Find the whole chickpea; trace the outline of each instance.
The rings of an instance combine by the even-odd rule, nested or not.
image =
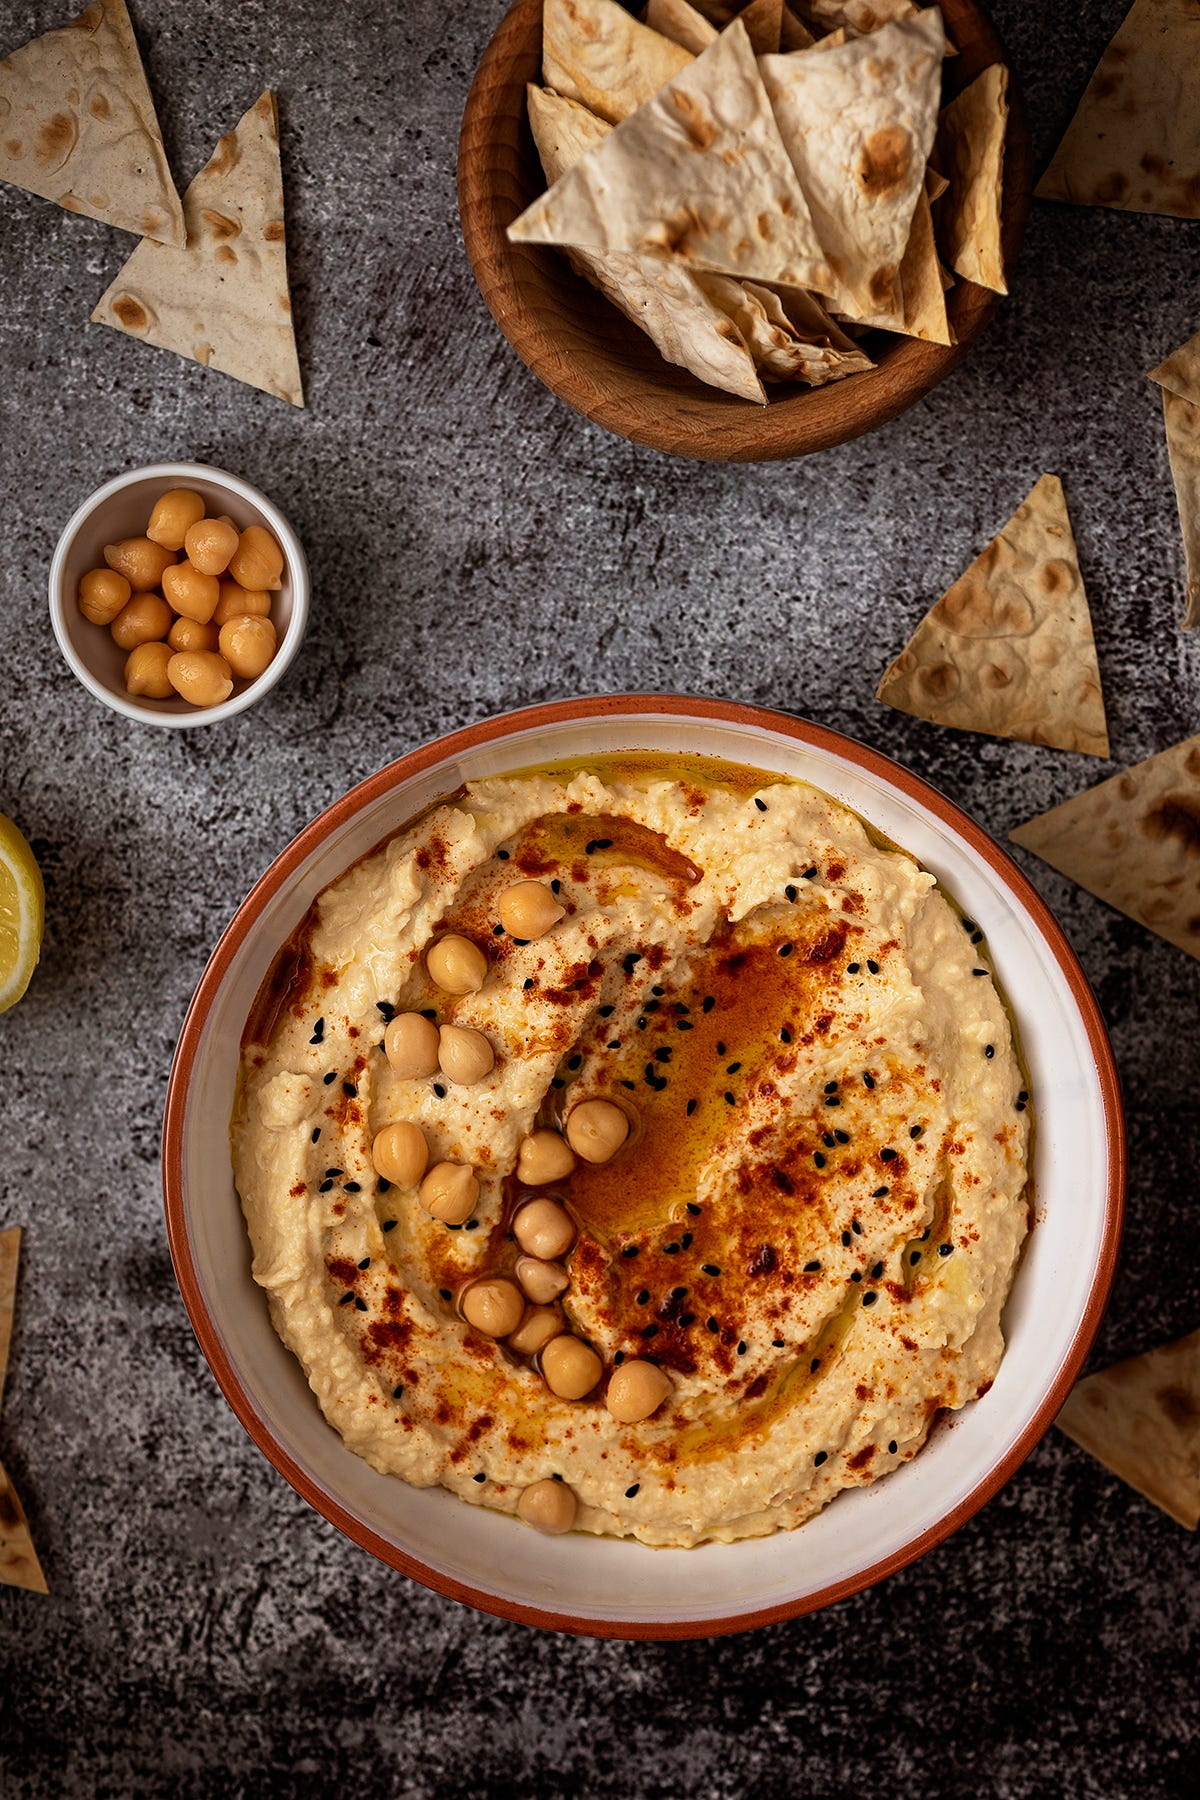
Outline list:
[[[215,576],[207,575],[186,563],[173,564],[163,572],[161,585],[166,600],[176,613],[206,623],[211,620],[219,597],[219,582]]]
[[[384,1033],[384,1049],[389,1065],[398,1078],[405,1080],[420,1079],[434,1074],[438,1068],[439,1032],[436,1023],[415,1012],[397,1014],[389,1023]]]
[[[642,1360],[631,1360],[615,1369],[610,1377],[605,1398],[606,1407],[612,1417],[622,1423],[636,1423],[648,1418],[661,1406],[673,1389],[670,1377],[656,1365]]]
[[[80,579],[78,596],[80,611],[90,622],[100,625],[109,625],[130,598],[132,590],[127,578],[110,568],[91,570]]]
[[[541,1354],[541,1370],[547,1385],[558,1397],[570,1400],[583,1399],[594,1389],[601,1377],[603,1365],[595,1351],[571,1334],[562,1334],[549,1342]]]
[[[471,1215],[478,1200],[481,1185],[470,1166],[447,1161],[435,1165],[421,1182],[418,1192],[419,1202],[430,1215],[449,1225],[462,1225]]]
[[[628,1117],[620,1107],[609,1101],[593,1098],[573,1108],[566,1121],[566,1135],[571,1148],[588,1163],[601,1164],[611,1159],[626,1141],[630,1128]]]
[[[510,1334],[507,1340],[511,1349],[521,1355],[532,1357],[538,1355],[549,1341],[564,1330],[563,1320],[559,1311],[551,1305],[532,1305],[527,1309],[518,1329]]]
[[[523,1139],[519,1147],[516,1173],[520,1181],[530,1187],[567,1179],[576,1167],[576,1158],[570,1147],[557,1132],[547,1129],[539,1129]]]
[[[145,642],[134,648],[125,663],[124,676],[126,691],[132,695],[156,699],[168,699],[174,691],[167,674],[167,667],[171,654],[169,647],[161,642]]]
[[[482,950],[470,940],[458,934],[449,934],[435,940],[427,951],[425,961],[429,977],[438,987],[451,994],[462,995],[478,991],[483,985],[487,972],[487,960]]]
[[[112,622],[110,627],[111,635],[120,649],[130,651],[140,645],[165,638],[172,622],[173,614],[164,599],[155,592],[134,593]]]
[[[103,552],[107,565],[130,581],[132,591],[146,591],[155,589],[160,585],[165,569],[175,563],[175,554],[145,537],[130,537],[105,546]]]
[[[577,1499],[572,1489],[564,1482],[549,1478],[534,1483],[523,1491],[517,1503],[517,1511],[521,1519],[535,1529],[547,1535],[561,1535],[571,1530],[577,1513]]]
[[[510,886],[501,893],[497,902],[497,911],[500,922],[513,937],[524,940],[536,940],[547,934],[565,915],[565,910],[546,884],[533,880],[525,880]]]
[[[192,490],[172,489],[163,494],[153,506],[145,536],[154,543],[174,553],[182,549],[188,528],[203,518],[205,513],[205,502],[202,496]]]
[[[567,1254],[575,1241],[577,1233],[574,1222],[562,1206],[548,1197],[530,1199],[518,1209],[513,1221],[514,1236],[523,1251],[543,1261],[552,1261]]]
[[[461,1309],[468,1322],[486,1335],[496,1338],[506,1337],[518,1327],[525,1310],[524,1299],[516,1283],[503,1276],[474,1281],[466,1290],[461,1300]]]
[[[233,618],[252,616],[268,617],[271,609],[272,595],[265,590],[248,591],[232,580],[222,579],[219,583],[219,596],[217,606],[212,616],[212,621],[218,629]]]
[[[276,648],[276,631],[270,619],[262,616],[240,616],[229,620],[219,628],[219,649],[237,677],[245,679],[255,679],[264,672],[274,656]]]
[[[167,665],[168,678],[176,692],[193,705],[205,707],[221,704],[233,691],[233,682],[229,667],[221,656],[211,653],[190,651],[173,653]]]
[[[212,622],[204,623],[186,616],[176,617],[167,635],[167,642],[174,651],[190,651],[217,652],[219,640],[216,627]]]
[[[472,1086],[485,1079],[494,1070],[495,1058],[491,1045],[483,1033],[471,1028],[444,1024],[441,1028],[438,1054],[440,1069],[447,1079],[459,1085]]]
[[[536,1305],[548,1305],[566,1291],[570,1279],[561,1263],[544,1261],[534,1256],[522,1255],[516,1260],[515,1273],[518,1281],[529,1300]]]
[[[372,1163],[377,1173],[384,1179],[406,1189],[415,1188],[424,1176],[428,1163],[428,1147],[421,1127],[412,1121],[399,1121],[383,1128],[373,1139],[371,1150]]]
[[[226,520],[220,518],[202,519],[191,525],[185,534],[184,547],[187,560],[205,574],[218,576],[224,573],[232,556],[238,547],[239,535],[235,527]]]
[[[277,591],[281,588],[284,562],[282,550],[270,532],[258,525],[251,525],[242,532],[237,546],[228,563],[229,575],[243,587],[249,589]]]

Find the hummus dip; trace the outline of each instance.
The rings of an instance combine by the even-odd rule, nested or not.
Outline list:
[[[556,1529],[574,1528],[678,1547],[799,1526],[845,1488],[867,1484],[917,1454],[940,1410],[958,1408],[990,1387],[1004,1350],[1000,1319],[1027,1226],[1028,1092],[982,936],[917,863],[813,786],[712,759],[640,754],[475,781],[364,857],[322,893],[266,981],[246,1030],[232,1134],[234,1173],[276,1330],[300,1360],[327,1419],[372,1467]],[[536,903],[527,937],[501,923],[520,883]],[[381,1177],[385,1145],[402,1140],[401,1180]],[[534,1233],[520,1216],[535,1195],[542,1203]]]

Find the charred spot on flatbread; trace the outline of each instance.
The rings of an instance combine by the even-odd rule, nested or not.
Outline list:
[[[140,333],[146,331],[153,322],[153,314],[130,294],[121,294],[112,301],[112,309],[123,328],[131,332]]]

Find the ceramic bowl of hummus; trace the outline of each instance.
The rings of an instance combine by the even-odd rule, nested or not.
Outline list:
[[[942,796],[867,747],[778,713],[694,698],[633,696],[560,703],[486,722],[410,754],[337,801],[276,860],[233,918],[196,991],[172,1071],[163,1141],[167,1223],[180,1286],[206,1357],[241,1423],[298,1491],[352,1539],[438,1591],[486,1610],[556,1629],[652,1638],[739,1630],[816,1608],[881,1578],[945,1538],[1013,1474],[1064,1402],[1100,1319],[1116,1261],[1125,1148],[1116,1073],[1095,1001],[1059,928],[1005,853]]]

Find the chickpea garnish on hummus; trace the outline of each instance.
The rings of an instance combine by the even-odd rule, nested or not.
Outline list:
[[[754,1536],[803,1523],[846,1487],[864,1485],[917,1453],[938,1414],[987,1392],[1004,1352],[1000,1318],[1025,1233],[1029,1094],[981,933],[906,853],[881,844],[856,816],[809,785],[711,759],[634,755],[477,781],[394,836],[325,889],[266,981],[247,1026],[232,1135],[235,1175],[276,1330],[301,1360],[326,1417],[375,1468],[514,1514],[544,1532],[578,1529],[670,1546]]]

